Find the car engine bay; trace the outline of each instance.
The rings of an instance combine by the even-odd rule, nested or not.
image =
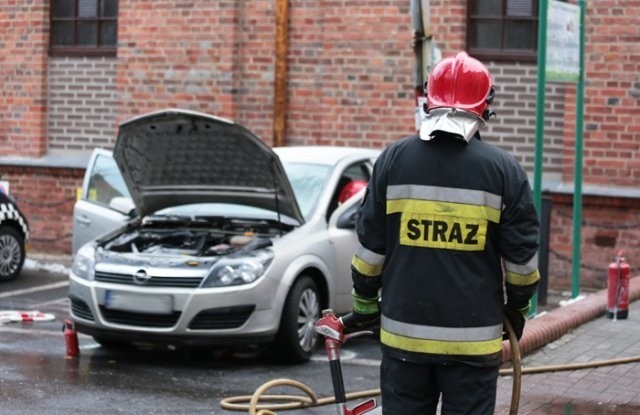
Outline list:
[[[177,255],[186,256],[205,257],[230,255],[240,251],[245,252],[264,248],[272,244],[271,239],[290,231],[292,227],[275,221],[265,220],[244,220],[232,219],[220,224],[218,220],[211,222],[203,220],[194,221],[189,225],[181,224],[176,227],[176,220],[166,221],[150,221],[139,228],[128,230],[105,242],[102,246],[107,251],[119,253],[139,253],[156,256],[173,256]]]

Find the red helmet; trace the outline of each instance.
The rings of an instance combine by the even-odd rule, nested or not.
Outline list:
[[[427,110],[438,108],[454,108],[469,111],[486,120],[489,114],[484,112],[493,99],[493,91],[491,75],[485,65],[465,52],[460,52],[454,57],[446,58],[437,63],[430,74],[427,85]]]
[[[343,203],[368,185],[364,180],[352,180],[346,184],[342,189],[339,194],[338,199],[338,203],[341,204]]]

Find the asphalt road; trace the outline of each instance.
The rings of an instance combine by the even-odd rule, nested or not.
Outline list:
[[[7,415],[42,414],[78,414],[82,413],[105,414],[235,414],[248,412],[222,409],[220,403],[223,398],[250,395],[263,384],[274,379],[291,379],[305,384],[320,398],[331,397],[333,393],[330,371],[324,348],[320,345],[310,363],[298,365],[284,365],[271,358],[267,352],[247,348],[216,350],[161,350],[148,347],[131,350],[108,350],[101,347],[89,336],[79,335],[80,356],[68,359],[62,329],[64,319],[68,318],[67,277],[63,270],[51,271],[30,263],[17,280],[0,284],[0,310],[37,311],[55,315],[54,321],[28,322],[5,322],[0,325],[0,412]],[[340,349],[346,392],[377,389],[380,351],[374,338],[356,338]],[[335,404],[316,408],[286,411],[287,414],[336,414]],[[277,387],[268,394],[303,394],[292,387]]]

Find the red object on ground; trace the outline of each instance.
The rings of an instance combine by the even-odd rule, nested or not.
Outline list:
[[[69,320],[64,320],[63,330],[65,341],[66,349],[66,353],[68,357],[74,357],[79,355],[79,348],[78,337],[72,322]]]
[[[630,266],[625,260],[621,250],[616,257],[616,261],[609,264],[608,271],[607,298],[607,317],[613,319],[625,319],[628,317],[629,297]]]

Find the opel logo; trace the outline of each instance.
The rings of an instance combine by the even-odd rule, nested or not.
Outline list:
[[[152,277],[148,275],[145,270],[140,270],[133,274],[133,279],[135,283],[141,285],[145,285],[151,278]]]

